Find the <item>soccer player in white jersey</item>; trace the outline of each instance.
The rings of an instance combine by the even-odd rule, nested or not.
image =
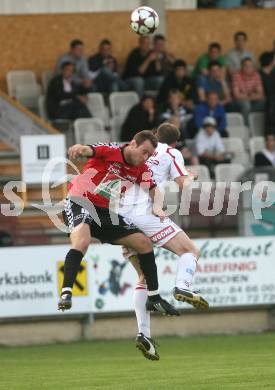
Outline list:
[[[152,212],[153,206],[148,196],[148,191],[143,191],[136,186],[132,186],[127,190],[120,206],[120,213],[126,221],[133,223],[150,238],[154,244],[169,250],[179,256],[177,273],[175,287],[173,290],[173,295],[176,300],[187,302],[196,308],[206,310],[209,306],[205,299],[196,292],[191,290],[193,280],[199,255],[199,251],[194,244],[182,229],[178,226],[168,217],[162,222]],[[157,130],[156,134],[159,142],[154,154],[148,159],[147,164],[152,172],[155,181],[160,188],[170,180],[174,180],[181,189],[186,185],[187,178],[193,180],[194,176],[188,172],[184,166],[184,160],[180,151],[174,148],[179,137],[180,133],[176,126],[169,123],[163,123]],[[136,345],[142,352],[146,358],[153,360],[159,360],[159,356],[156,350],[155,342],[150,338],[150,311],[154,311],[147,299],[147,293],[146,282],[139,265],[137,257],[133,251],[124,247],[124,256],[128,258],[135,268],[139,276],[139,280],[134,293],[134,306],[136,314],[139,332],[136,339]]]

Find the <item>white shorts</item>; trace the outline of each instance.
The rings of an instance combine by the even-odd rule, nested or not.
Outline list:
[[[160,218],[152,214],[144,215],[135,215],[134,211],[125,214],[124,218],[127,223],[132,223],[141,230],[144,234],[150,238],[153,244],[160,247],[164,246],[167,242],[177,234],[183,230],[177,225],[168,217],[161,223]],[[127,258],[135,253],[131,250],[129,250],[129,255],[125,249],[124,254]]]

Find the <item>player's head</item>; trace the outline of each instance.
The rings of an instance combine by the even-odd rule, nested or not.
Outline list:
[[[125,149],[125,157],[128,163],[133,164],[131,165],[138,166],[144,164],[152,155],[157,147],[158,141],[156,137],[151,130],[145,130],[136,134],[132,140],[129,144]]]
[[[164,123],[159,126],[157,130],[156,135],[159,141],[159,142],[168,144],[170,146],[175,146],[177,141],[179,140],[181,134],[179,129],[174,125],[170,123]]]

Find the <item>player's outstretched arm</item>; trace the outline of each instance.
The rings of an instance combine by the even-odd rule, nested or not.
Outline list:
[[[71,160],[76,159],[80,157],[93,157],[94,155],[94,151],[90,146],[78,144],[76,144],[69,148],[68,153],[69,157]]]
[[[166,215],[164,211],[163,212],[164,195],[159,189],[158,187],[153,187],[149,192],[150,195],[153,201],[153,214],[159,217],[161,221],[162,222],[166,217]]]

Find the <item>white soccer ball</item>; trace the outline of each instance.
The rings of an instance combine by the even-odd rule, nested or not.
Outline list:
[[[159,24],[159,17],[155,10],[149,7],[145,6],[142,6],[137,8],[132,12],[131,17],[131,23],[130,23],[132,30],[136,33],[140,35],[147,35],[152,33],[158,28]]]

